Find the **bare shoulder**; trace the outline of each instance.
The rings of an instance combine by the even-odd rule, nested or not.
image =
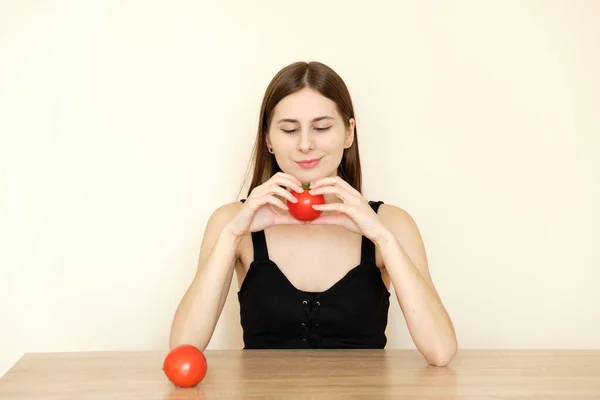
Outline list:
[[[395,237],[398,242],[418,269],[423,273],[428,272],[428,265],[425,247],[421,234],[416,222],[409,212],[402,208],[391,204],[383,204],[380,206],[378,214],[381,220],[388,229]]]
[[[387,228],[394,232],[400,229],[415,229],[417,228],[415,220],[411,216],[408,211],[400,207],[390,204],[382,203],[378,211],[378,215]]]
[[[220,206],[215,209],[210,216],[205,228],[201,244],[199,265],[206,258],[217,241],[222,231],[226,226],[235,216],[239,210],[244,204],[240,202],[230,202],[232,203],[227,203]]]
[[[240,209],[243,205],[243,203],[238,201],[224,204],[215,209],[212,213],[210,217],[207,225],[207,229],[210,227],[216,227],[222,229],[226,224],[230,222],[233,217],[238,213]]]

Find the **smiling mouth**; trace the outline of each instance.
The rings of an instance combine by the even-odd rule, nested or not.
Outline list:
[[[296,163],[302,168],[309,169],[307,168],[312,168],[319,164],[321,158],[317,159],[316,159],[301,161],[297,161]]]

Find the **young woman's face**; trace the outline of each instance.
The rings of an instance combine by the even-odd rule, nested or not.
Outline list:
[[[281,100],[274,111],[270,128],[266,138],[267,144],[272,150],[279,166],[282,171],[294,176],[304,183],[308,183],[324,177],[335,176],[343,154],[343,150],[352,146],[355,121],[351,118],[347,129],[338,111],[335,103],[312,89],[305,88]]]

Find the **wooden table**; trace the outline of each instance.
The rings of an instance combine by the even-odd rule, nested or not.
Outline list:
[[[167,351],[25,354],[0,380],[0,399],[39,399],[50,400],[145,399],[421,399],[600,399],[600,350],[580,351],[492,351],[462,350],[448,367],[429,367],[415,350],[320,350],[222,351],[210,350],[205,352],[209,365],[209,370],[204,380],[197,387],[185,389],[174,387],[162,373],[162,362]]]

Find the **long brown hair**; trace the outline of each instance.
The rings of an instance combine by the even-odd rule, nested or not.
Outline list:
[[[348,128],[350,118],[355,118],[353,105],[347,86],[339,75],[331,68],[319,62],[296,62],[281,69],[272,79],[265,92],[261,107],[257,132],[251,163],[253,167],[252,179],[248,190],[248,195],[256,187],[264,183],[280,170],[274,155],[268,152],[266,145],[266,135],[269,129],[275,107],[285,97],[307,87],[317,91],[326,97],[335,102],[346,128]],[[354,132],[354,139],[350,148],[344,150],[341,162],[337,170],[338,175],[358,191],[362,191],[362,174],[358,146],[357,129],[355,123]]]

